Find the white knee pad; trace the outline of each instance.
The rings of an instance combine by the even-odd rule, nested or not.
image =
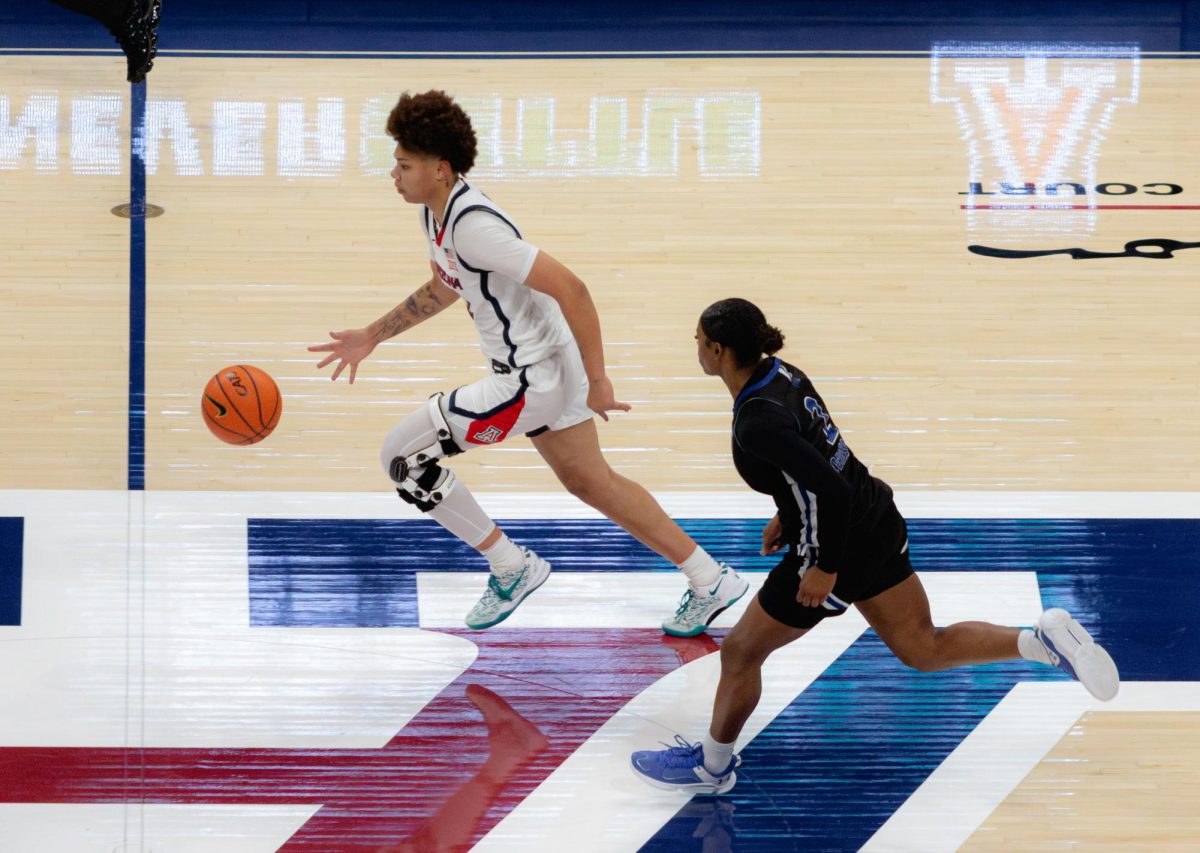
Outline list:
[[[442,393],[432,395],[425,406],[407,418],[388,435],[381,454],[381,462],[394,483],[401,498],[427,512],[439,503],[450,492],[456,481],[453,472],[439,466],[437,460],[463,452],[454,441],[440,404]]]

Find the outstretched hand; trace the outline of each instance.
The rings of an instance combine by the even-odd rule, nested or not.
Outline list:
[[[349,379],[351,385],[355,380],[358,364],[372,352],[377,343],[365,328],[330,332],[331,342],[309,346],[307,351],[331,353],[317,364],[318,369],[324,368],[335,360],[340,360],[330,379],[335,381],[348,366],[350,368]]]
[[[613,388],[611,382],[606,376],[596,381],[590,381],[587,402],[588,407],[605,421],[608,421],[607,411],[630,411],[632,405],[615,400]]]

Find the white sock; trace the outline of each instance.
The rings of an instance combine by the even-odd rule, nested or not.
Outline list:
[[[1022,657],[1028,660],[1048,665],[1052,663],[1046,649],[1033,631],[1029,629],[1021,629],[1018,638],[1018,648]]]
[[[704,591],[716,584],[720,576],[721,568],[717,562],[703,549],[697,546],[693,553],[682,563],[677,565],[687,578],[692,588],[698,591]]]
[[[728,744],[718,742],[714,740],[710,733],[706,733],[703,742],[704,765],[706,770],[715,776],[723,772],[728,768],[732,758],[736,741]]]
[[[524,555],[521,549],[512,542],[502,531],[500,537],[493,545],[480,553],[488,560],[490,570],[494,574],[512,571],[522,568],[524,564]]]
[[[500,529],[500,537],[492,543],[492,547],[479,552],[487,558],[487,567],[492,570],[493,575],[499,575],[500,572],[515,571],[524,565],[524,553]]]

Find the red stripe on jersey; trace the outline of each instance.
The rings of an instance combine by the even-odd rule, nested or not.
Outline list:
[[[472,421],[466,435],[467,441],[476,444],[494,444],[503,440],[509,433],[519,417],[525,404],[525,397],[524,393],[515,403],[486,419]]]

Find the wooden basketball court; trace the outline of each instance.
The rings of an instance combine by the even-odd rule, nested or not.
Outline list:
[[[873,792],[863,833],[843,850],[1190,850],[1200,834],[1186,804],[1199,779],[1200,706],[1194,649],[1200,349],[1200,169],[1191,155],[1200,127],[1200,64],[1131,50],[1001,48],[981,43],[916,54],[499,59],[164,56],[145,92],[145,199],[165,212],[145,221],[144,270],[131,250],[130,223],[109,211],[129,199],[131,95],[115,56],[0,55],[0,257],[5,265],[0,516],[24,519],[23,616],[0,630],[13,679],[1,709],[1,848],[57,850],[492,849],[560,849],[591,803],[610,817],[574,838],[577,850],[693,849],[660,827],[707,827],[716,849],[802,849],[806,829],[756,831],[756,806],[663,800],[592,753],[623,755],[706,719],[716,665],[715,646],[670,650],[653,629],[683,587],[645,553],[646,585],[593,593],[563,581],[562,613],[577,607],[583,633],[621,655],[596,691],[620,682],[620,659],[646,676],[576,741],[554,739],[555,699],[498,686],[526,679],[571,692],[573,658],[550,606],[512,624],[511,644],[529,669],[485,684],[524,723],[504,754],[493,725],[485,770],[444,797],[392,791],[395,825],[356,824],[345,794],[268,773],[260,790],[203,770],[226,749],[250,751],[251,776],[279,750],[339,750],[367,762],[408,721],[433,711],[456,677],[492,661],[504,630],[484,640],[435,614],[466,609],[483,562],[443,589],[429,568],[417,577],[419,621],[363,623],[275,618],[300,586],[275,594],[257,585],[270,523],[375,523],[365,543],[403,536],[396,553],[462,554],[425,541],[419,516],[392,496],[377,455],[384,434],[432,393],[470,382],[486,371],[469,317],[458,306],[376,350],[353,384],[332,382],[305,347],[381,316],[429,277],[417,213],[393,192],[384,119],[399,92],[444,88],[469,108],[481,141],[472,180],[514,216],[529,240],[579,273],[599,307],[615,394],[634,408],[598,425],[608,461],[655,492],[678,518],[741,520],[745,548],[770,512],[740,481],[729,460],[729,394],[699,370],[692,336],[701,309],[728,295],[752,299],[788,337],[782,356],[811,374],[856,454],[893,487],[914,524],[913,557],[938,612],[1026,620],[1069,597],[1111,646],[1128,684],[1111,708],[1092,703],[1078,685],[1008,666],[1004,688],[940,752],[890,807]],[[498,518],[554,523],[586,562],[596,517],[565,493],[524,437],[455,458],[451,466]],[[285,410],[275,434],[251,448],[221,445],[201,423],[199,394],[213,371],[236,362],[257,365],[278,380]],[[780,697],[742,795],[763,795],[775,753],[811,749],[824,720],[802,727],[802,667],[816,680],[864,631],[853,613],[828,629],[829,659],[789,658],[779,665]],[[921,701],[893,712],[932,720],[977,700],[970,674],[929,689],[864,638],[825,698],[915,685]],[[144,459],[130,447],[131,286],[144,286]],[[478,753],[471,714],[428,719],[430,749]],[[1026,253],[1073,249],[1116,255],[1138,239],[1173,257],[999,257],[968,246]],[[954,819],[930,797],[990,775]],[[343,592],[332,575],[301,610],[311,615]],[[448,813],[470,833],[421,835]],[[785,769],[799,786],[819,786],[828,771]],[[887,770],[865,764],[860,781],[871,792]],[[137,773],[100,770],[136,754]],[[714,554],[736,534],[713,525]],[[1182,555],[1164,578],[1159,548]],[[962,581],[934,596],[939,572]],[[145,490],[126,490],[136,464]],[[829,717],[852,714],[830,698]],[[1160,653],[1146,631],[1168,635]]]

